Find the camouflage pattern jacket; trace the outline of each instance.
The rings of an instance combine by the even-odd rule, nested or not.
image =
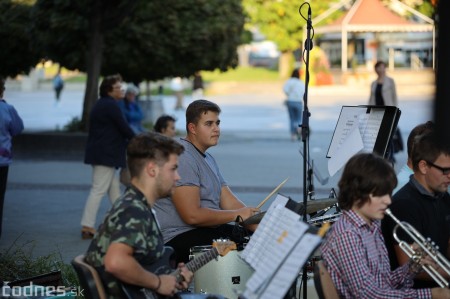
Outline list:
[[[90,264],[96,268],[100,274],[108,294],[108,298],[123,298],[123,294],[120,288],[119,281],[112,275],[106,272],[104,268],[104,258],[110,244],[118,242],[126,244],[133,248],[134,252],[133,255],[140,264],[144,266],[152,264],[162,256],[164,245],[161,233],[153,212],[142,192],[131,186],[115,203],[106,216],[104,222],[100,226],[88,249],[86,256],[86,262]]]

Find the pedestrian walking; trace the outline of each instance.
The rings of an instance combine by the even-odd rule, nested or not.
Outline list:
[[[54,76],[53,81],[53,88],[55,92],[55,100],[56,98],[55,106],[59,106],[60,102],[61,93],[64,87],[64,80],[62,79],[61,72],[61,68],[58,68],[57,74]]]
[[[113,75],[105,77],[100,86],[100,98],[93,107],[90,116],[90,124],[84,163],[92,165],[93,173],[92,184],[90,192],[86,202],[81,222],[82,228],[81,233],[83,239],[89,239],[93,238],[95,231],[96,216],[101,201],[104,195],[107,193],[112,204],[121,195],[119,179],[116,175],[116,169],[126,167],[126,149],[127,143],[135,134],[128,124],[117,103],[120,100],[124,98],[124,91],[122,88],[122,79],[120,75]]]
[[[291,141],[299,140],[301,137],[301,132],[300,125],[302,124],[303,98],[305,90],[305,85],[300,78],[300,74],[299,69],[294,69],[290,77],[283,86],[283,90],[287,98],[285,102],[288,110],[290,125]]]

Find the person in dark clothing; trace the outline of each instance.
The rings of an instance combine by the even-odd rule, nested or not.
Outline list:
[[[126,167],[126,149],[127,143],[135,134],[128,124],[117,103],[120,100],[124,97],[124,92],[122,88],[122,80],[120,75],[113,75],[105,77],[100,86],[100,98],[93,107],[90,116],[90,124],[88,137],[85,154],[85,163],[92,165],[93,171],[92,186],[88,197],[86,203],[81,222],[82,228],[82,239],[92,238],[95,232],[96,215],[102,198],[107,193],[112,204],[121,194],[119,181],[116,172],[117,169]]]
[[[53,82],[53,86],[55,93],[55,98],[56,100],[55,105],[58,105],[60,101],[60,99],[61,93],[64,87],[64,80],[62,79],[61,72],[61,68],[58,68],[58,69],[57,73],[53,79],[52,84]]]
[[[3,96],[5,89],[5,79],[0,77],[0,237],[2,230],[2,226],[3,208],[7,183],[9,168],[9,166],[12,162],[13,157],[12,148],[12,141],[13,137],[19,134],[23,131],[24,127],[23,121],[14,107],[6,102],[3,98]]]
[[[450,182],[450,149],[437,140],[435,133],[431,131],[419,136],[412,147],[411,160],[414,174],[410,177],[410,181],[401,188],[393,197],[393,202],[390,207],[393,214],[401,221],[407,222],[426,238],[430,238],[439,248],[440,252],[448,259],[450,235],[450,195],[446,192]],[[385,218],[382,222],[382,229],[392,268],[405,264],[409,258],[402,250],[392,236],[395,222],[389,218]],[[419,289],[438,286],[426,273],[422,273],[415,278],[414,287]],[[400,228],[398,234],[400,238],[408,243],[414,243]],[[449,280],[450,277],[440,270],[441,274]]]

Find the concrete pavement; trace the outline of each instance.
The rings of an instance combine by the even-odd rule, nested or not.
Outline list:
[[[222,111],[221,118],[222,136],[219,146],[211,149],[232,189],[246,204],[257,205],[276,186],[286,178],[290,178],[280,192],[297,201],[303,201],[303,161],[299,151],[303,143],[289,141],[287,111],[282,104],[283,98],[281,93],[262,93],[256,94],[237,94],[206,97],[220,104]],[[0,240],[0,250],[10,247],[14,242],[20,245],[32,241],[34,255],[38,256],[56,252],[60,253],[64,261],[68,262],[76,255],[85,252],[89,243],[80,239],[80,218],[90,186],[91,168],[80,161],[70,161],[60,158],[43,160],[38,157],[19,157],[11,164],[4,209],[2,236]],[[327,173],[327,161],[325,157],[342,105],[353,105],[366,104],[368,89],[360,87],[334,86],[327,88],[310,88],[311,135],[310,140],[310,155],[321,174]],[[55,108],[52,91],[22,92],[7,90],[5,97],[9,103],[13,104],[23,118],[28,132],[59,129],[72,118],[81,114],[83,92],[79,90],[67,90],[63,92],[61,106]],[[430,119],[432,110],[432,95],[430,86],[400,89],[405,91],[400,96],[400,107],[402,114],[399,124],[405,138],[414,125]],[[184,131],[184,112],[173,110],[175,98],[170,96],[163,98],[164,112],[177,116],[177,129]],[[316,199],[327,197],[331,188],[335,188],[339,177],[338,173],[323,186],[315,179]],[[104,198],[98,216],[98,224],[111,204]],[[405,152],[397,155],[398,166],[404,165]],[[190,97],[185,97],[185,106],[190,102]],[[270,205],[270,200],[262,209]]]

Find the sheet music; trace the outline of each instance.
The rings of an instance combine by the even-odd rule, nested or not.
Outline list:
[[[338,172],[353,155],[361,151],[366,152],[373,152],[376,144],[385,113],[386,107],[374,108],[376,107],[358,106],[353,107],[349,106],[344,106],[341,111],[339,118],[327,156],[330,160],[328,162],[328,167],[329,175],[332,176]]]
[[[379,131],[383,119],[384,113],[384,108],[372,108],[369,113],[365,113],[360,115],[359,120],[360,125],[359,126],[362,137],[365,152],[372,152],[374,148]]]
[[[312,252],[321,243],[321,237],[315,234],[305,233],[301,239],[295,245],[286,256],[286,257],[272,272],[262,272],[266,269],[261,269],[261,271],[256,271],[248,281],[246,285],[246,289],[244,293],[244,298],[251,299],[255,298],[268,299],[272,299],[283,298],[286,293],[291,286],[298,275],[302,267]]]
[[[334,157],[336,150],[340,148],[344,145],[346,140],[350,134],[359,124],[358,118],[361,112],[361,107],[344,107],[341,111],[337,125],[335,131],[336,139],[333,139],[328,152],[328,157]]]
[[[266,299],[283,298],[286,293],[293,283],[300,272],[302,267],[306,262],[312,251],[311,248],[315,248],[321,243],[321,237],[317,235],[306,233],[301,239],[276,273],[271,282],[263,293],[260,299]]]
[[[280,204],[274,202],[266,213],[250,240],[241,254],[241,257],[256,271],[262,270],[267,271],[274,271],[269,267],[274,267],[280,263],[285,257],[288,252],[307,229],[309,226],[299,220],[301,216],[285,207],[285,204]],[[276,199],[285,199],[286,197],[279,195]],[[272,263],[265,263],[268,259]]]
[[[300,269],[310,255],[320,242],[321,238],[320,236],[307,233],[309,225],[301,221],[301,216],[285,207],[288,198],[279,194],[273,203],[272,203],[246,247],[240,256],[256,270],[251,278],[247,281],[244,297],[249,299],[256,298],[272,298],[270,299],[282,298],[298,275]]]
[[[328,161],[328,171],[331,177],[332,176],[343,167],[348,160],[355,154],[364,149],[364,144],[359,129],[355,126],[352,131],[347,138],[344,144],[336,150],[334,154]]]
[[[343,148],[351,147],[348,143],[349,136],[353,133],[355,128],[358,128],[360,134],[361,134],[365,152],[372,152],[374,148],[385,112],[385,108],[370,108],[363,106],[344,106],[341,111],[339,118],[327,156],[328,157],[332,157],[337,154],[338,149],[341,153]]]

